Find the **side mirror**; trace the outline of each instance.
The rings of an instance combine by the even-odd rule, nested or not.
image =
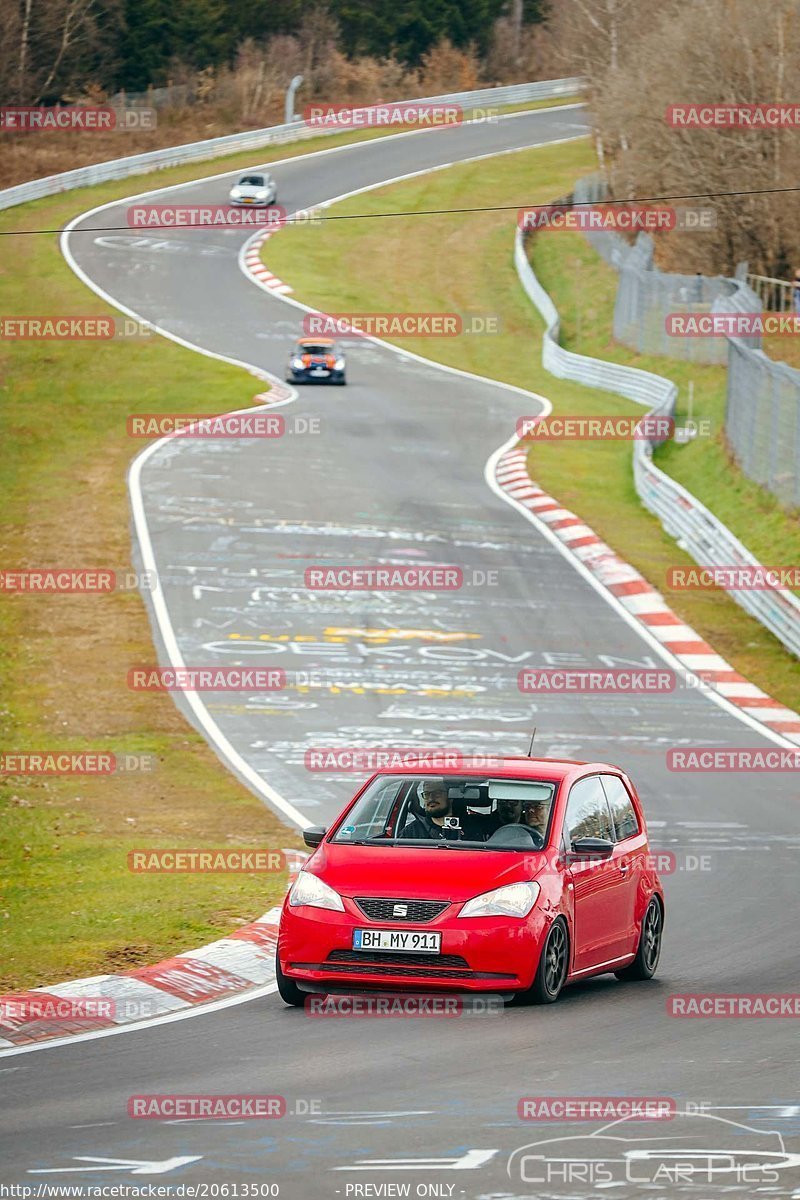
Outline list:
[[[571,844],[571,853],[578,857],[586,857],[607,858],[613,853],[614,843],[607,839],[587,836],[574,840]]]
[[[306,845],[311,848],[315,848],[319,846],[323,840],[327,832],[327,827],[318,825],[303,830],[303,839]]]

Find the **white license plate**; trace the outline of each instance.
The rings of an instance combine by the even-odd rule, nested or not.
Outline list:
[[[383,930],[357,929],[353,932],[353,949],[363,951],[377,950],[404,953],[420,953],[439,954],[441,950],[441,932],[435,932],[404,930]]]
[[[329,373],[327,369],[323,368],[313,368],[310,373],[314,376],[327,376]]]

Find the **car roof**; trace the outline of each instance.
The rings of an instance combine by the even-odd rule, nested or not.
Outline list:
[[[335,344],[333,339],[325,337],[306,337],[298,339],[297,345],[327,345],[332,346]]]
[[[569,777],[596,771],[622,773],[622,769],[611,764],[568,759],[532,758],[525,756],[512,756],[492,757],[486,754],[473,756],[480,761],[472,766],[469,754],[464,754],[462,764],[452,767],[430,763],[430,755],[416,759],[409,756],[402,767],[378,770],[374,775],[455,775],[460,777],[473,775],[488,778],[545,779],[555,781],[561,781]],[[443,762],[447,762],[448,752],[442,750]]]

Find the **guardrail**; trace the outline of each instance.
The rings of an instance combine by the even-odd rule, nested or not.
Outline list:
[[[154,170],[219,157],[238,151],[341,133],[342,128],[309,126],[302,122],[284,124],[162,149],[82,167],[22,184],[0,191],[0,210],[64,191],[145,173]],[[482,108],[495,107],[578,94],[585,84],[581,77],[567,77],[562,79],[542,81],[421,98],[396,103],[443,104],[459,105],[466,111]]]
[[[760,567],[759,561],[710,510],[688,491],[657,467],[652,460],[654,442],[634,441],[633,472],[637,494],[646,508],[659,518],[664,528],[695,561],[703,567],[726,566]],[[552,299],[540,284],[527,257],[522,231],[517,231],[515,247],[515,265],[524,290],[545,321],[542,355],[543,366],[554,376],[591,387],[614,392],[645,406],[657,415],[674,415],[678,386],[662,376],[568,351],[559,344],[560,318]],[[800,657],[800,599],[787,589],[748,591],[730,589],[728,593],[739,605],[775,635],[787,650]]]
[[[748,273],[746,277],[747,284],[758,297],[766,311],[782,313],[788,313],[794,311],[793,295],[794,291],[794,284],[789,281],[761,275]]]

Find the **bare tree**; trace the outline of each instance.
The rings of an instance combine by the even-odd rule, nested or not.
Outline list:
[[[37,102],[47,95],[69,55],[84,41],[95,6],[95,0],[67,0],[57,20],[52,26],[54,35],[49,67],[42,66],[42,71],[47,70],[38,87],[38,94],[33,102]],[[30,8],[33,0],[25,0],[26,7]],[[47,0],[47,11],[52,14],[52,8]]]
[[[79,90],[90,81],[86,77],[87,56],[103,41],[99,31],[101,20],[107,25],[116,20],[119,0],[104,0],[101,14],[99,0],[11,0],[0,0],[0,88],[5,99],[23,104],[35,104],[55,93],[61,94],[77,86]]]
[[[598,33],[598,41],[585,51],[583,62],[591,81],[591,108],[596,141],[602,146],[608,181],[615,196],[699,195],[717,193],[704,202],[716,211],[717,229],[706,234],[668,235],[661,244],[662,260],[686,270],[730,273],[743,258],[765,273],[784,273],[788,264],[800,260],[800,244],[794,198],[759,191],[795,185],[800,177],[800,135],[793,129],[735,129],[672,127],[665,118],[668,106],[686,103],[753,103],[795,98],[792,65],[800,60],[800,0],[772,0],[769,6],[756,6],[749,0],[693,0],[692,5],[641,2],[624,29],[618,0],[585,0],[559,0],[562,33],[573,46],[578,18]]]
[[[652,20],[656,13],[664,10],[664,3],[656,0],[551,0],[548,24],[562,64],[567,73],[585,75],[592,89],[609,75],[618,72],[627,50]]]

